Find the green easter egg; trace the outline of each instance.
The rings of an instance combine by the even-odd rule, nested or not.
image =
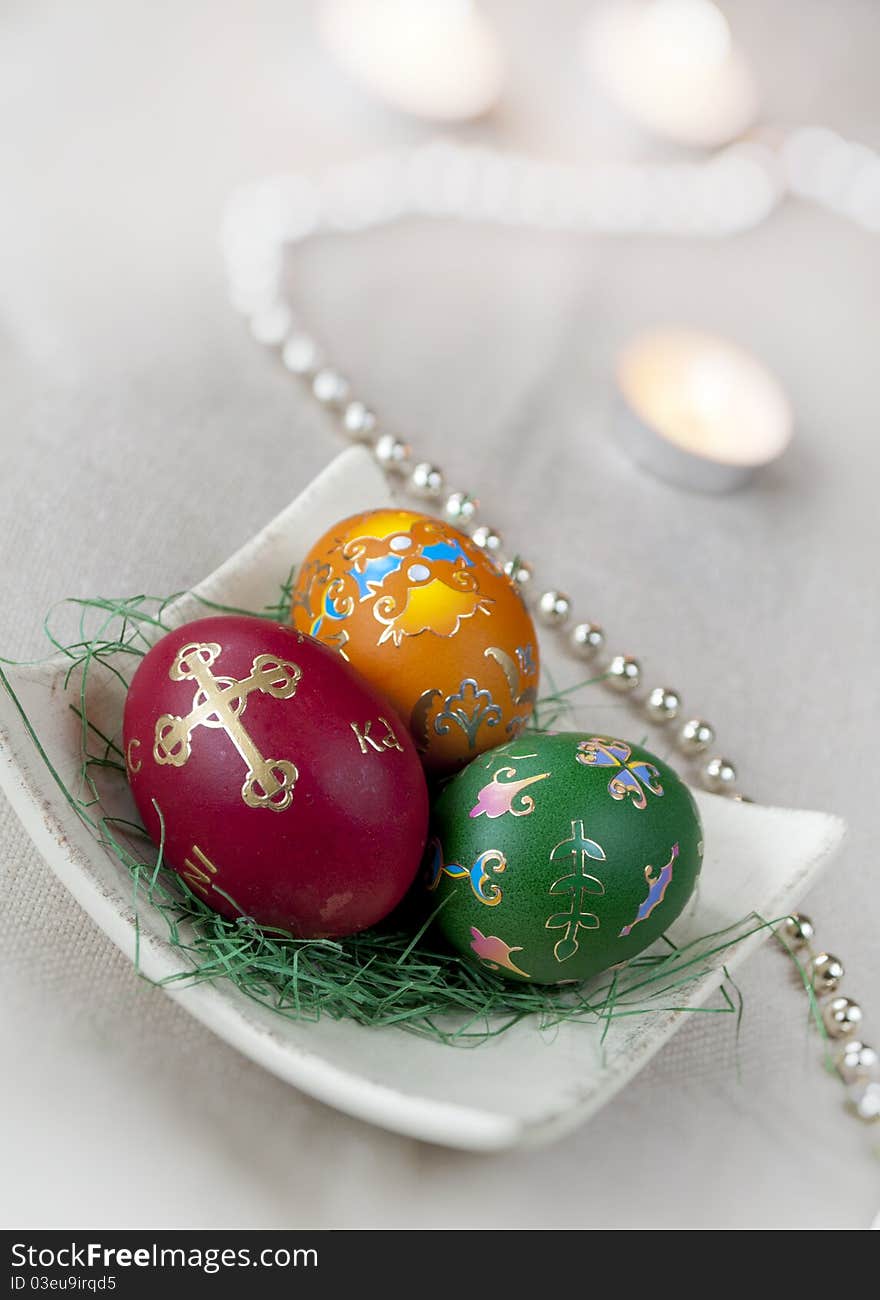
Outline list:
[[[642,952],[679,916],[694,891],[702,860],[702,830],[697,808],[687,787],[667,764],[642,748],[612,738],[581,733],[524,733],[519,739],[480,756],[446,785],[434,803],[427,875],[428,896],[441,907],[436,924],[453,947],[466,958],[515,980],[549,984],[585,980]]]

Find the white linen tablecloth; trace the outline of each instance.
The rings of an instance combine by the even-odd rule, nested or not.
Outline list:
[[[848,964],[845,989],[864,1004],[867,1036],[880,1036],[876,784],[878,598],[877,443],[878,239],[806,206],[788,206],[757,231],[724,243],[621,238],[589,241],[420,223],[317,246],[292,266],[298,298],[362,393],[466,488],[478,492],[490,517],[627,650],[713,721],[755,798],[840,812],[852,826],[846,851],[807,904],[822,942]],[[363,101],[314,44],[307,4],[277,0],[65,5],[36,0],[0,14],[1,297],[0,302],[0,653],[23,659],[41,651],[40,620],[51,603],[69,594],[171,593],[204,576],[285,504],[340,446],[329,421],[249,338],[226,304],[216,237],[223,198],[244,180],[418,139],[421,130]],[[780,954],[768,945],[740,978],[747,1010],[738,1047],[730,1018],[695,1015],[655,1062],[594,1121],[548,1150],[479,1157],[434,1149],[369,1128],[309,1100],[239,1057],[138,977],[47,871],[4,801],[0,806],[2,1036],[0,1222],[19,1227],[867,1227],[880,1199],[870,1132],[844,1113],[840,1088],[822,1071],[803,996]],[[721,499],[683,494],[636,472],[614,444],[608,381],[614,350],[636,327],[665,320],[719,329],[759,352],[781,376],[796,402],[799,438],[789,457],[750,490]],[[865,0],[741,0],[727,8],[758,69],[770,120],[820,120],[877,147],[879,9]],[[541,154],[586,162],[603,148],[603,120],[585,91],[573,35],[585,5],[493,2],[514,68],[506,107],[482,133]]]

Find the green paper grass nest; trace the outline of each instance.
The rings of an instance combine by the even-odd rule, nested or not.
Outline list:
[[[95,674],[111,673],[126,687],[139,661],[159,636],[173,627],[167,612],[182,593],[167,598],[85,599],[61,602],[78,614],[71,637],[53,632],[56,610],[45,621],[45,631],[54,649],[70,661],[64,688],[76,687],[79,703],[70,705],[81,719],[81,770],[76,791],[63,782],[19,704],[23,721],[74,812],[97,839],[130,872],[136,927],[143,907],[153,907],[164,919],[169,944],[179,953],[185,969],[162,984],[230,980],[247,997],[289,1020],[352,1019],[365,1026],[392,1026],[451,1045],[477,1046],[530,1016],[544,1032],[565,1021],[590,1020],[608,1027],[616,1017],[684,1009],[742,1017],[742,999],[726,972],[717,1004],[699,1008],[681,1006],[681,990],[710,971],[718,955],[753,932],[777,925],[753,915],[725,930],[708,934],[681,949],[664,939],[665,951],[643,954],[587,985],[552,988],[508,983],[490,970],[477,969],[446,948],[432,933],[431,919],[409,901],[377,928],[341,940],[297,939],[242,916],[231,921],[212,911],[164,862],[137,820],[108,813],[109,794],[126,786],[124,757],[116,733],[99,730],[87,715],[87,689]],[[584,681],[538,702],[532,725],[543,730],[563,717]],[[278,604],[256,613],[271,620],[286,621],[293,575],[281,588]],[[251,614],[256,611],[234,609],[196,598],[207,611]],[[0,672],[5,688],[16,698],[8,679]],[[120,671],[119,662],[131,664],[131,672]]]

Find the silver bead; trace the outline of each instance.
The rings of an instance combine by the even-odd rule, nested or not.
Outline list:
[[[736,782],[737,776],[735,767],[728,759],[721,757],[713,757],[707,763],[704,770],[704,783],[709,791],[724,792],[729,791]]]
[[[621,693],[629,693],[637,688],[641,679],[641,667],[637,659],[628,655],[617,655],[610,662],[606,670],[605,684],[611,689]]]
[[[813,989],[818,996],[824,996],[835,992],[844,976],[844,968],[839,959],[827,953],[823,952],[813,958],[811,965],[812,969],[811,978]]]
[[[604,631],[600,625],[588,622],[578,624],[573,628],[570,638],[571,645],[580,658],[587,659],[592,658],[597,652],[603,648],[605,641]]]
[[[872,1080],[855,1084],[849,1090],[850,1101],[856,1115],[866,1122],[875,1122],[880,1119],[880,1082]]]
[[[571,600],[565,593],[551,589],[541,594],[537,602],[536,611],[539,619],[546,627],[562,627],[571,615]]]
[[[532,566],[525,560],[517,556],[503,564],[503,573],[519,588],[526,587],[532,579],[533,575]]]
[[[674,720],[678,714],[681,702],[680,697],[675,690],[664,687],[656,687],[650,693],[645,702],[645,709],[649,717],[654,721],[661,724]]]
[[[330,367],[324,367],[315,374],[312,383],[312,392],[316,399],[323,405],[330,407],[341,407],[348,399],[350,388],[349,382],[337,371]]]
[[[277,303],[259,310],[250,320],[250,328],[252,336],[255,340],[268,346],[280,346],[286,339],[293,325],[293,319],[290,309],[282,303]]]
[[[298,332],[290,336],[286,341],[282,350],[282,360],[284,365],[291,373],[304,377],[308,377],[314,374],[321,364],[321,353],[316,340],[306,333]]]
[[[844,1038],[854,1033],[861,1022],[863,1014],[861,1008],[849,998],[842,996],[838,996],[831,999],[822,1009],[823,1022],[828,1033],[832,1038]]]
[[[444,485],[444,478],[442,472],[435,466],[428,462],[420,462],[413,467],[410,477],[410,487],[415,494],[425,498],[436,498],[441,495]]]
[[[852,1039],[845,1043],[835,1059],[837,1069],[843,1081],[849,1085],[867,1080],[877,1071],[880,1059],[876,1050],[856,1039]]]
[[[447,520],[459,527],[464,528],[470,525],[476,514],[479,504],[476,498],[461,492],[452,492],[447,499],[444,508],[444,515]]]
[[[780,929],[780,933],[787,947],[795,952],[808,947],[815,935],[814,927],[810,918],[804,914],[792,913],[783,923]]]
[[[491,555],[496,556],[501,550],[503,543],[501,535],[488,525],[480,525],[472,532],[472,542]]]
[[[715,738],[714,728],[709,724],[699,719],[691,719],[682,726],[678,736],[679,747],[686,753],[693,755],[703,752],[712,744]]]
[[[363,402],[356,400],[348,403],[345,407],[342,417],[343,428],[347,435],[354,440],[363,441],[369,441],[374,433],[377,425],[377,417]]]
[[[400,439],[386,432],[378,437],[373,447],[373,452],[377,461],[388,474],[399,474],[404,472],[411,454],[411,449],[409,445]]]

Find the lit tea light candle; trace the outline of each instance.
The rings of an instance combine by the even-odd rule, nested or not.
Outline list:
[[[504,66],[494,28],[470,0],[325,0],[319,14],[319,29],[329,51],[355,80],[391,107],[422,118],[438,121],[461,121],[481,116],[492,107],[501,92]]]
[[[617,382],[624,406],[623,435],[634,458],[662,478],[704,491],[724,491],[744,484],[760,468],[780,456],[792,438],[793,418],[789,401],[777,380],[756,358],[726,340],[700,332],[669,328],[640,335],[628,345],[617,361]]]
[[[728,143],[751,125],[757,113],[757,95],[749,67],[733,41],[726,18],[711,0],[620,0],[590,20],[584,34],[588,63],[599,85],[625,113],[647,130],[686,145],[713,147]]]

